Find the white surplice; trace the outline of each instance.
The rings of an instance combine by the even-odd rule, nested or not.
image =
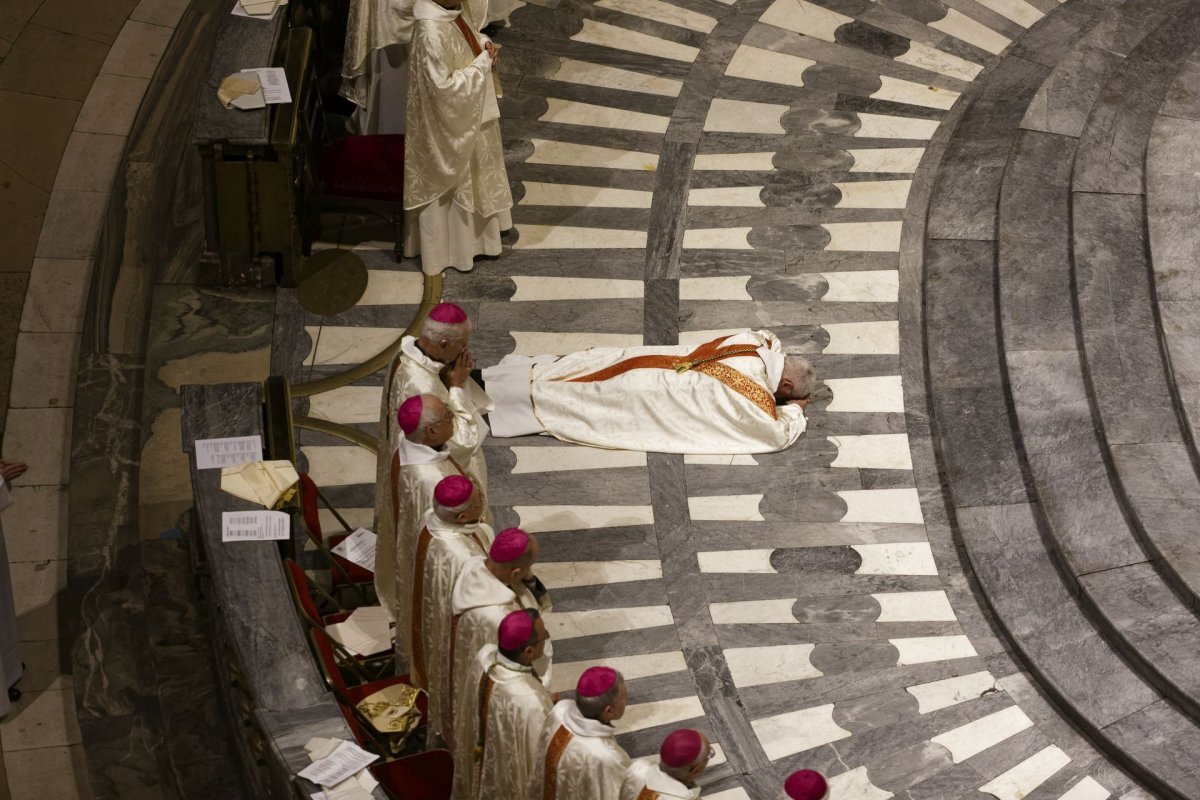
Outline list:
[[[487,11],[488,22],[502,22],[507,23],[509,18],[513,12],[527,3],[522,0],[489,0]]]
[[[666,774],[654,760],[638,759],[632,763],[622,783],[619,800],[647,800],[642,794],[645,789],[653,793],[649,800],[699,800],[702,790],[698,787],[690,788]]]
[[[455,22],[461,11],[443,8],[431,0],[416,0],[409,66],[404,196],[405,218],[404,252],[406,257],[421,256],[424,274],[437,274],[449,267],[471,270],[475,255],[500,255],[500,231],[510,228],[513,202],[504,160],[499,124],[499,108],[491,72],[493,63],[485,48],[476,56]],[[482,47],[488,40],[476,34],[475,38]]]
[[[532,765],[535,759],[543,725],[553,706],[551,694],[530,668],[504,657],[495,645],[489,644],[480,649],[460,692],[460,708],[467,709],[455,719],[454,751],[455,765],[453,800],[526,800]],[[485,673],[490,681],[490,694],[485,712],[481,705],[481,693]],[[480,734],[481,717],[487,719],[482,738]]]
[[[23,669],[20,641],[14,595],[3,526],[0,521],[0,718],[11,711],[11,704],[8,698],[7,689],[15,685],[21,677]],[[0,511],[12,504],[9,488],[4,478],[0,477]]]
[[[411,649],[408,660],[413,683],[427,690],[429,699],[428,726],[432,733],[441,735],[450,718],[452,699],[448,686],[453,587],[462,569],[471,559],[485,556],[494,538],[494,531],[485,523],[466,525],[449,524],[438,518],[434,509],[429,509],[417,541],[412,586],[412,624],[416,626],[419,614],[421,636],[411,636]],[[423,578],[418,582],[414,577],[419,573]],[[419,582],[421,595],[416,594]]]
[[[792,405],[774,406],[773,395],[784,369],[784,355],[779,340],[766,330],[726,337],[721,346],[755,346],[758,352],[718,361],[749,381],[763,402],[758,404],[713,376],[692,369],[681,374],[670,368],[639,368],[602,381],[571,382],[636,356],[654,355],[682,357],[697,349],[693,344],[667,347],[593,348],[556,359],[508,357],[499,365],[483,371],[486,386],[497,405],[490,418],[493,437],[526,436],[544,431],[564,441],[614,449],[703,454],[742,454],[774,452],[792,445],[804,431],[807,424],[801,407]]]
[[[560,700],[554,707],[543,728],[538,747],[538,757],[531,774],[529,800],[619,800],[621,785],[630,764],[628,755],[615,739],[615,730],[612,726],[584,717],[573,700]]]
[[[453,627],[455,632],[452,645],[451,669],[448,684],[453,701],[451,715],[456,720],[461,706],[461,694],[474,664],[475,656],[484,645],[497,643],[499,624],[507,614],[520,609],[537,609],[544,613],[549,611],[549,603],[544,601],[541,606],[524,585],[515,594],[512,588],[497,579],[487,568],[484,557],[470,559],[463,568],[455,584],[452,596]],[[534,663],[534,668],[546,687],[550,685],[553,652],[551,643],[547,641],[543,657]],[[443,727],[443,732],[456,730],[453,725]]]

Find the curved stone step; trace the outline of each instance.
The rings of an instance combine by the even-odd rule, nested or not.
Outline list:
[[[1123,518],[1093,426],[1088,391],[1075,341],[1070,289],[1070,166],[1077,140],[1060,134],[1018,130],[1020,120],[1051,71],[1011,57],[985,77],[948,144],[930,205],[926,252],[927,341],[935,430],[962,538],[996,615],[1045,687],[1114,756],[1166,796],[1200,797],[1200,779],[1187,768],[1165,762],[1159,744],[1126,733],[1126,727],[1149,715],[1171,728],[1166,736],[1196,759],[1200,728],[1174,702],[1194,711],[1198,687],[1171,649],[1200,646],[1200,626],[1151,565]],[[1182,28],[1170,12],[1164,27]],[[1159,697],[1159,686],[1171,692],[1172,702]]]

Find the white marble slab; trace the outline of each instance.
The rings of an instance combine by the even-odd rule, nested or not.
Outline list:
[[[945,746],[950,752],[954,763],[960,763],[1016,734],[1031,727],[1033,723],[1019,707],[1011,706],[1007,708],[958,727],[932,738],[933,742]]]
[[[510,302],[573,300],[624,299],[641,299],[644,293],[645,283],[640,280],[633,280],[537,276],[513,276],[512,279],[516,286],[516,290]]]
[[[892,523],[922,524],[923,520],[917,488],[894,488],[890,489],[843,490],[835,492],[847,505],[847,511],[840,521],[847,522]]]
[[[898,413],[904,411],[901,376],[887,376],[837,379],[828,378],[823,381],[833,394],[833,400],[826,410],[829,413],[856,413],[885,412]]]
[[[724,187],[689,189],[688,205],[699,207],[742,207],[765,208],[766,204],[761,199],[762,186],[740,186],[736,187]]]
[[[740,688],[816,678],[824,674],[812,665],[810,658],[815,644],[797,644],[740,648],[725,648],[724,656],[735,686]]]
[[[797,621],[792,612],[797,598],[783,598],[781,599],[740,601],[710,604],[709,609],[713,623],[717,625],[768,624],[789,624]]]
[[[833,717],[834,703],[800,710],[751,721],[752,726],[768,758],[774,760],[806,751],[819,746],[850,737],[851,733],[837,725]]]
[[[906,434],[874,434],[870,435],[853,435],[831,436],[826,438],[838,448],[838,455],[830,466],[836,468],[881,469],[894,469],[907,470],[912,469],[908,438]]]
[[[993,54],[998,54],[1011,44],[1011,40],[990,28],[952,8],[947,8],[945,17],[927,24],[931,28],[941,31]]]
[[[759,512],[759,505],[765,495],[759,494],[747,494],[745,495],[695,496],[688,498],[691,519],[699,521],[760,521],[764,519]]]
[[[548,633],[554,639],[564,639],[668,626],[674,626],[674,621],[669,606],[658,605],[565,612],[552,611],[544,616]]]
[[[595,7],[611,9],[623,13],[707,34],[715,28],[717,20],[710,16],[658,0],[597,0]]]
[[[955,622],[956,616],[944,590],[877,593],[870,595],[880,604],[880,613],[875,622],[879,623],[906,622]]]
[[[654,580],[662,579],[662,569],[661,562],[657,560],[615,560],[603,561],[540,562],[536,565],[536,574],[549,589]]]
[[[786,132],[781,123],[782,118],[791,108],[785,105],[720,98],[713,98],[704,125],[704,131],[717,132],[775,134],[782,134]]]
[[[827,778],[830,800],[836,799],[855,800],[887,800],[895,795],[872,784],[869,776],[867,767],[861,766],[851,770]]]
[[[928,542],[858,544],[850,546],[862,557],[862,562],[855,574],[860,575],[937,575],[938,571]]]
[[[739,45],[728,65],[725,74],[726,76],[760,81],[796,87],[804,87],[802,75],[805,70],[817,63],[813,60],[745,45]]]
[[[899,274],[898,270],[866,270],[862,271],[828,272],[818,273],[828,286],[825,293],[820,299],[824,302],[898,302]]]
[[[604,666],[619,670],[626,681],[653,676],[687,671],[688,667],[682,651],[672,651],[626,656],[617,656],[574,662],[561,662],[555,661],[551,675],[551,692],[573,690],[583,672],[593,667]]]
[[[1060,796],[1058,800],[1107,800],[1112,794],[1102,785],[1090,776],[1086,776],[1065,793]]]
[[[972,700],[977,699],[987,693],[1000,690],[993,675],[987,670],[907,687],[906,691],[915,697],[918,703],[918,713],[923,715]]]
[[[370,530],[374,529],[375,508],[370,508],[337,508],[338,512],[349,526],[351,532],[360,527]],[[346,532],[331,510],[321,507],[318,511],[323,534],[328,535]]]
[[[531,139],[534,151],[524,163],[533,164],[545,164],[626,170],[656,171],[659,158],[657,154],[622,149],[540,139]]]
[[[753,299],[746,289],[751,276],[746,275],[698,278],[681,278],[679,282],[679,298],[684,301],[707,301],[711,300],[730,301],[752,301]]]
[[[853,135],[858,138],[930,139],[940,123],[933,120],[861,112],[857,114],[861,126]]]
[[[714,793],[704,793],[705,800],[751,800],[750,796],[746,793],[745,789],[739,787],[729,789]],[[730,0],[720,0],[727,3]]]
[[[513,352],[519,355],[532,356],[545,354],[562,355],[594,347],[616,347],[620,348],[638,346],[642,345],[642,336],[638,334],[623,334],[580,332],[511,331],[510,335],[514,338],[516,345]]]
[[[650,209],[653,197],[653,192],[581,185],[537,182],[523,182],[525,194],[520,201],[521,206],[561,206]]]
[[[1030,27],[1044,17],[1043,12],[1025,0],[976,0],[983,6],[1026,28]]]
[[[635,53],[655,56],[687,63],[693,62],[699,54],[698,48],[674,42],[614,25],[584,18],[582,31],[570,37],[572,41],[596,45]]]
[[[576,530],[653,524],[653,508],[649,505],[541,505],[537,506],[514,506],[513,510],[519,517],[519,526],[527,531],[535,534]]]
[[[802,0],[776,0],[760,18],[760,22],[829,42],[834,42],[836,30],[843,25],[854,22],[853,18],[840,14]]]
[[[821,225],[830,235],[830,240],[824,249],[828,251],[851,252],[899,252],[903,221],[897,221],[825,223]]]
[[[755,466],[759,464],[752,455],[745,454],[727,455],[717,455],[685,454],[683,462],[687,465],[743,466]]]
[[[836,207],[843,208],[901,209],[905,207],[912,182],[908,180],[898,180],[894,181],[867,181],[834,183],[842,195]]]
[[[910,42],[909,51],[895,58],[897,62],[924,69],[964,81],[971,81],[984,69],[981,65],[936,49],[918,42]]]
[[[315,346],[304,361],[305,366],[360,364],[389,348],[399,339],[402,331],[394,328],[321,326],[305,326],[305,330]]]
[[[645,467],[647,463],[646,454],[640,451],[609,450],[571,445],[561,446],[515,446],[510,448],[517,460],[510,474],[521,474],[600,469],[615,469],[635,467]]]
[[[695,157],[693,164],[693,171],[775,171],[773,160],[776,152],[753,152],[745,153],[700,154]]]
[[[308,473],[318,487],[339,486],[369,483],[373,485],[376,478],[376,456],[367,449],[353,445],[345,446],[301,446],[300,450],[308,460],[309,468]]]
[[[310,396],[309,416],[345,424],[379,423],[383,388],[375,386],[345,386]]]
[[[925,148],[874,148],[872,149],[852,149],[848,151],[855,160],[849,171],[863,173],[915,173]]]
[[[554,80],[590,86],[598,86],[625,91],[630,91],[667,97],[678,97],[682,87],[682,82],[675,80],[636,72],[606,65],[566,58],[560,58],[558,68],[548,77]]]
[[[538,120],[544,122],[661,134],[666,132],[670,117],[557,98],[546,98],[548,109]]]
[[[736,227],[730,228],[696,229],[688,230],[684,232],[683,249],[754,250],[753,246],[747,240],[752,227]]]
[[[898,321],[882,321],[831,323],[823,323],[821,327],[829,334],[829,340],[822,350],[823,354],[873,354],[880,355],[899,354],[900,339],[899,334]]]
[[[913,82],[887,76],[880,76],[881,88],[870,95],[872,98],[938,109],[949,109],[959,97],[959,93],[933,86]]]
[[[993,795],[998,800],[1022,800],[1069,763],[1072,759],[1057,746],[1051,745],[1036,753],[980,787],[980,792]]]
[[[514,249],[645,249],[648,235],[643,231],[577,227],[554,225],[517,225],[518,239],[513,245]]]
[[[736,329],[713,329],[690,331],[681,331],[678,336],[680,345],[699,345],[713,340],[719,337],[726,337],[738,333],[748,332],[749,328],[738,328]]]
[[[627,706],[624,716],[614,724],[619,734],[628,733],[653,727],[676,724],[688,720],[698,719],[706,716],[704,709],[698,697],[693,696],[642,703],[632,703]]]
[[[888,640],[898,651],[897,666],[903,666],[972,657],[978,655],[969,639],[964,635],[894,638]]]
[[[368,272],[368,283],[365,293],[356,305],[361,306],[396,305],[416,305],[422,301],[424,277],[420,271],[381,270],[371,269]],[[388,245],[389,254],[392,246]]]
[[[773,549],[751,549],[745,550],[702,551],[697,554],[700,571],[706,573],[776,574],[776,570],[769,564]]]

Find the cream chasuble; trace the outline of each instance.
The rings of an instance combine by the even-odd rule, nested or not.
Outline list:
[[[456,23],[459,12],[442,8],[431,0],[417,0],[410,57],[405,152],[405,256],[421,255],[425,274],[437,274],[448,267],[471,270],[474,255],[500,255],[499,232],[511,227],[512,198],[505,166],[499,126],[499,109],[491,74],[492,60],[485,50],[476,56]],[[476,38],[481,46],[487,40]]]
[[[523,0],[489,0],[487,12],[488,22],[503,22],[507,24],[508,20],[512,13],[526,4]]]
[[[538,747],[538,757],[532,770],[529,800],[618,800],[622,781],[630,763],[629,755],[615,742],[615,728],[582,716],[573,700],[562,700],[555,705],[543,728]]]
[[[501,655],[496,645],[489,644],[480,649],[459,695],[463,712],[455,717],[454,756],[456,765],[452,800],[526,800],[532,764],[536,756],[542,728],[553,706],[552,696],[529,667],[525,667]]]
[[[633,762],[626,774],[621,786],[619,800],[697,800],[702,795],[699,787],[689,788],[662,771],[656,761],[645,759],[638,759]]]
[[[662,365],[686,361],[700,349],[693,344],[668,347],[594,348],[549,361],[542,357],[528,361],[523,369],[519,357],[508,357],[499,365],[484,371],[485,384],[498,405],[490,417],[494,437],[527,435],[544,430],[561,440],[605,448],[694,454],[733,454],[775,452],[791,445],[805,431],[806,421],[801,407],[792,405],[775,406],[773,395],[785,365],[780,341],[766,330],[714,340],[705,347],[747,351],[734,356],[696,365],[681,373],[670,367],[635,368],[605,378],[603,371],[618,372],[618,365],[635,358]]]
[[[461,526],[442,522],[431,507],[424,517],[424,523],[416,543],[411,594],[413,632],[409,657],[410,675],[414,684],[427,690],[429,697],[428,725],[431,732],[441,735],[450,718],[452,698],[448,690],[448,684],[453,587],[464,566],[473,558],[485,556],[494,538],[493,529],[485,523]]]
[[[478,557],[471,560],[464,566],[455,584],[452,596],[452,639],[448,691],[453,699],[451,714],[455,722],[443,725],[443,736],[454,730],[462,704],[462,696],[475,660],[475,656],[484,645],[497,643],[499,623],[509,613],[523,608],[537,609],[544,613],[549,612],[549,602],[540,605],[523,585],[517,593],[500,581],[487,569],[484,558]],[[534,668],[545,685],[549,687],[553,653],[551,643],[547,641],[543,657],[534,664]]]

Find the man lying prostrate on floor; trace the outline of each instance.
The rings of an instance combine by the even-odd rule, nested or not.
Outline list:
[[[575,699],[562,700],[556,703],[542,730],[537,758],[531,776],[529,800],[619,800],[621,783],[631,763],[626,751],[616,742],[613,722],[624,715],[627,697],[624,679],[617,670],[599,665],[586,670],[577,682]]]
[[[424,515],[432,505],[435,488],[442,479],[451,475],[462,475],[481,487],[486,499],[486,488],[476,476],[484,457],[481,450],[483,434],[466,408],[453,395],[449,406],[433,394],[425,394],[407,398],[396,413],[403,436],[393,457],[390,487],[394,536],[389,539],[379,536],[377,540],[375,583],[381,604],[392,612],[397,624],[397,653],[410,653],[411,592],[397,592],[397,585],[408,582],[412,574],[414,551]]]
[[[807,427],[803,410],[816,384],[813,368],[805,358],[784,355],[780,341],[766,330],[720,337],[699,346],[595,348],[562,356],[507,357],[498,365],[482,371],[486,387],[496,406],[489,418],[493,436],[508,437],[548,433],[564,441],[606,448],[694,454],[742,454],[772,452],[791,446]]]
[[[620,800],[695,800],[700,797],[700,788],[695,784],[706,769],[714,753],[709,741],[702,733],[692,729],[679,729],[669,734],[663,741],[660,748],[660,759],[657,764],[647,760],[634,761],[624,779],[621,787]]]

